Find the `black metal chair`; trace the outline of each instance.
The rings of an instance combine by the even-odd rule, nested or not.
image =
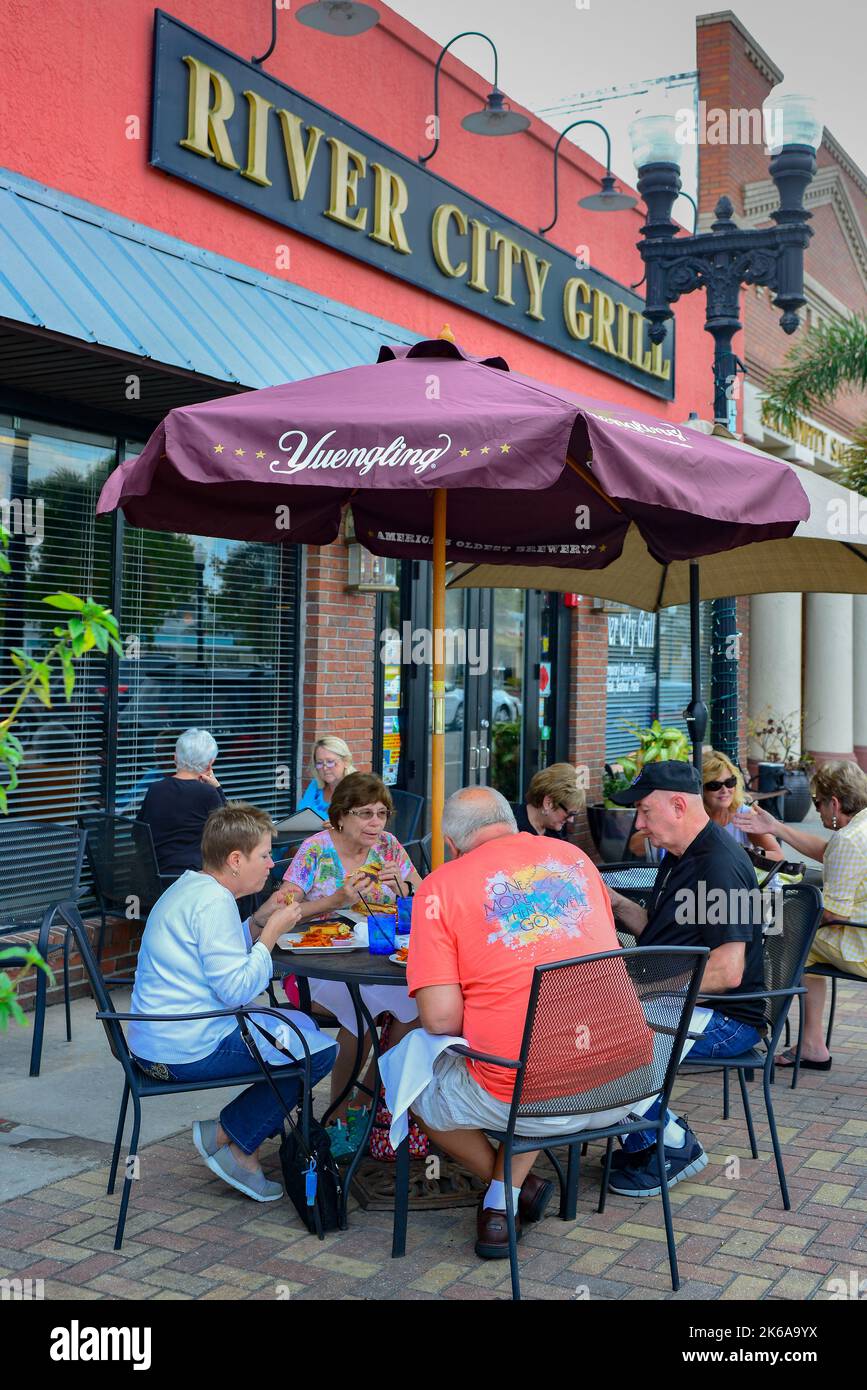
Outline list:
[[[390,792],[394,807],[394,812],[388,829],[406,850],[419,844],[418,832],[425,804],[423,796],[401,790],[391,788]]]
[[[214,1017],[235,1017],[240,1023],[253,1013],[272,1014],[274,1010],[255,1004],[244,1008],[219,1010],[196,1014],[148,1015],[117,1012],[113,1007],[112,1001],[91,946],[86,929],[75,904],[67,901],[56,905],[52,911],[73,938],[82,960],[98,1007],[97,1017],[103,1024],[111,1052],[122,1067],[125,1078],[107,1188],[108,1196],[114,1193],[129,1100],[133,1103],[133,1122],[114,1244],[116,1250],[121,1249],[132,1184],[138,1174],[138,1147],[141,1125],[141,1100],[209,1089],[232,1088],[263,1082],[263,1073],[279,1079],[296,1074],[302,1078],[301,1130],[306,1144],[309,1138],[312,1109],[310,1067],[311,1058],[303,1032],[280,1014],[273,1015],[300,1037],[305,1059],[296,1065],[270,1069],[261,1057],[251,1057],[249,1074],[195,1081],[156,1081],[144,1074],[133,1061],[121,1023],[132,1021],[186,1021]]]
[[[96,950],[96,960],[101,962],[108,912],[112,911],[131,920],[144,920],[158,898],[177,878],[176,874],[161,875],[158,866],[150,826],[131,818],[99,812],[81,815],[78,822],[87,832],[86,851],[101,918]]]
[[[838,981],[850,982],[862,984],[867,983],[864,976],[854,974],[831,965],[816,963],[805,968],[804,972],[831,980],[831,1001],[825,1039],[826,1047],[830,1050],[836,1011]],[[803,1003],[799,998],[799,1030],[795,1061],[791,1085],[792,1090],[796,1088],[800,1072],[804,1016]],[[867,924],[838,921],[820,922],[819,926],[854,926],[867,933]]]
[[[739,995],[744,1000],[764,999],[767,1033],[762,1042],[764,1053],[758,1046],[736,1057],[711,1059],[686,1057],[679,1068],[685,1073],[706,1070],[722,1070],[726,1082],[724,1094],[724,1118],[728,1119],[728,1092],[727,1079],[731,1071],[737,1072],[753,1159],[759,1157],[746,1082],[752,1072],[762,1070],[764,1096],[774,1155],[784,1208],[790,1210],[790,1202],[770,1091],[775,1053],[793,998],[806,992],[799,984],[810,947],[822,913],[822,896],[814,886],[802,884],[783,888],[782,923],[775,923],[765,935],[764,956],[766,992]],[[702,995],[699,1004],[724,1006],[729,995]]]
[[[71,1042],[71,1019],[69,989],[69,965],[70,939],[67,931],[52,926],[52,910],[56,902],[79,899],[85,835],[76,825],[11,819],[0,822],[0,859],[3,865],[2,884],[0,888],[0,946],[10,949],[35,945],[43,959],[49,962],[51,954],[62,950],[66,1039]],[[39,1076],[43,1041],[48,978],[40,969],[36,974],[36,991],[30,1065],[30,1076]],[[4,963],[15,966],[14,957]]]
[[[599,953],[571,960],[535,966],[519,1058],[501,1059],[460,1047],[454,1050],[466,1057],[508,1068],[516,1073],[513,1097],[506,1130],[486,1133],[505,1147],[504,1180],[507,1193],[512,1187],[512,1156],[543,1148],[554,1165],[561,1188],[560,1217],[575,1220],[581,1145],[590,1140],[607,1139],[606,1163],[598,1210],[604,1210],[614,1137],[651,1128],[656,1134],[663,1214],[673,1289],[680,1287],[663,1148],[665,1114],[708,951],[689,947],[649,947]],[[662,1101],[657,1120],[625,1119],[608,1126],[563,1134],[527,1137],[514,1133],[518,1120],[558,1116],[584,1116],[631,1106],[659,1095]],[[622,1023],[630,1003],[642,1009],[652,1043],[646,1062],[626,1074],[600,1080],[617,1065],[604,1052],[623,1038]],[[407,1139],[398,1148],[392,1256],[404,1255],[408,1206],[409,1155]],[[520,1299],[515,1215],[506,1203],[513,1299]],[[566,1177],[553,1150],[565,1146],[570,1152]],[[604,1033],[594,1047],[594,1029]]]

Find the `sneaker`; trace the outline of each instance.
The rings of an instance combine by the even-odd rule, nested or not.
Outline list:
[[[206,1161],[216,1153],[220,1147],[217,1141],[217,1133],[218,1123],[215,1119],[205,1121],[194,1121],[192,1128],[192,1136],[195,1147],[200,1155]]]
[[[631,1162],[623,1166],[613,1167],[609,1182],[609,1190],[619,1195],[641,1198],[659,1195],[661,1191],[656,1156],[656,1144],[636,1154],[622,1155]],[[685,1131],[685,1142],[681,1148],[664,1147],[667,1182],[669,1188],[701,1171],[707,1166],[708,1158],[696,1136],[682,1119],[675,1121]]]
[[[281,1184],[269,1181],[261,1171],[251,1171],[241,1166],[233,1156],[228,1146],[224,1146],[205,1159],[209,1169],[229,1185],[256,1201],[265,1202],[280,1200],[283,1196],[283,1188]]]

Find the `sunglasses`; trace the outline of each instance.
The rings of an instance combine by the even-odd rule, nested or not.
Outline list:
[[[724,780],[714,780],[704,783],[704,789],[713,792],[717,792],[723,788],[730,789],[734,789],[737,785],[737,779],[734,775]]]
[[[821,812],[821,808],[825,801],[825,798],[821,798],[811,797],[812,801],[815,808],[817,812]]]

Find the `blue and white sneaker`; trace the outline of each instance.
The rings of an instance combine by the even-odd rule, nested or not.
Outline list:
[[[634,1155],[621,1151],[614,1156],[609,1184],[609,1192],[641,1199],[661,1194],[655,1144]],[[664,1150],[667,1185],[669,1189],[681,1181],[697,1174],[707,1166],[708,1158],[695,1134],[683,1120],[678,1118],[676,1122],[685,1132],[684,1146],[677,1148],[665,1146]]]

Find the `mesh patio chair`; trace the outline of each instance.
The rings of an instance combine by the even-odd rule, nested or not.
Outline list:
[[[101,961],[108,911],[144,921],[159,896],[178,878],[176,874],[161,874],[158,867],[151,830],[148,825],[130,818],[104,813],[87,813],[79,817],[79,823],[87,832],[86,850],[101,918],[96,951],[96,961]]]
[[[310,1077],[310,1054],[303,1033],[280,1014],[274,1015],[301,1038],[305,1058],[295,1066],[270,1067],[260,1058],[251,1057],[249,1074],[195,1081],[159,1081],[150,1078],[139,1069],[131,1056],[122,1024],[129,1021],[186,1021],[214,1017],[235,1017],[242,1026],[251,1013],[272,1014],[273,1010],[256,1004],[238,1009],[225,1009],[196,1014],[146,1015],[116,1012],[83,923],[74,902],[55,905],[52,916],[60,921],[74,940],[85,968],[98,1008],[96,1016],[103,1024],[110,1050],[121,1066],[125,1078],[107,1188],[108,1196],[114,1193],[127,1112],[131,1098],[133,1107],[133,1122],[114,1244],[116,1250],[121,1249],[132,1184],[139,1173],[138,1148],[141,1126],[141,1102],[145,1099],[210,1089],[235,1088],[263,1082],[263,1071],[281,1079],[295,1074],[302,1079],[301,1130],[306,1144],[309,1138],[312,1107]]]
[[[614,1137],[652,1128],[656,1134],[663,1214],[673,1289],[680,1287],[663,1150],[665,1113],[708,951],[704,948],[652,947],[606,952],[535,967],[519,1058],[496,1058],[458,1046],[458,1054],[515,1071],[515,1086],[506,1130],[485,1132],[504,1147],[506,1192],[512,1187],[512,1157],[543,1148],[555,1167],[561,1188],[560,1216],[565,1220],[575,1220],[580,1146],[590,1140],[607,1139],[606,1163],[598,1210],[604,1210]],[[525,1137],[514,1132],[518,1120],[557,1116],[583,1117],[629,1107],[660,1095],[660,1115],[655,1121],[639,1118],[562,1134]],[[398,1148],[392,1256],[404,1255],[408,1206],[409,1153],[407,1139]],[[520,1299],[515,1218],[507,1201],[512,1298]],[[566,1146],[570,1154],[567,1176],[552,1150]],[[633,1067],[621,1073],[623,1050],[629,1048]]]
[[[52,908],[58,901],[78,900],[84,849],[84,834],[76,825],[20,820],[0,821],[0,858],[4,867],[0,887],[0,949],[11,950],[22,946],[21,965],[24,961],[23,951],[33,945],[47,962],[55,952],[62,950],[66,1039],[71,1042],[71,1019],[69,989],[69,965],[70,939],[68,932],[53,925]],[[39,969],[36,973],[36,991],[29,1075],[38,1076],[40,1072],[47,993],[47,976]],[[4,961],[4,967],[17,965],[14,957]]]
[[[403,790],[391,788],[390,793],[395,808],[388,829],[406,850],[419,844],[418,832],[424,808],[425,802],[422,796]]]
[[[802,884],[783,888],[782,923],[775,923],[765,935],[764,948],[765,992],[739,995],[743,999],[765,999],[766,1034],[760,1046],[735,1057],[707,1059],[686,1057],[679,1068],[684,1073],[705,1070],[722,1070],[724,1079],[724,1118],[728,1118],[728,1078],[731,1071],[737,1072],[752,1154],[755,1159],[759,1157],[746,1081],[753,1071],[762,1070],[764,1096],[774,1155],[784,1208],[790,1210],[790,1202],[770,1090],[776,1049],[793,999],[806,993],[799,983],[804,970],[804,964],[822,913],[822,896],[814,886]],[[724,1007],[728,995],[701,995],[700,1004]]]

